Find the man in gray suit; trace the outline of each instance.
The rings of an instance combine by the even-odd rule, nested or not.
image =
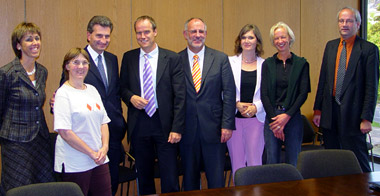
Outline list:
[[[185,130],[180,145],[181,157],[184,170],[184,191],[191,190],[200,189],[200,174],[202,162],[206,173],[208,188],[215,188],[224,187],[224,180],[223,175],[225,160],[226,147],[225,142],[230,138],[235,127],[235,85],[233,75],[227,55],[223,53],[207,47],[204,45],[207,32],[207,27],[203,20],[199,18],[192,18],[185,22],[185,27],[183,34],[188,43],[188,47],[179,53],[181,57],[186,80],[186,111]]]

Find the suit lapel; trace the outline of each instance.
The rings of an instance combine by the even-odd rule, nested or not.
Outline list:
[[[159,49],[158,61],[157,65],[156,82],[156,86],[158,86],[160,80],[166,67],[168,63],[167,62],[166,54],[165,51],[160,48]]]
[[[359,64],[358,62],[360,58],[362,52],[360,42],[358,38],[356,38],[352,49],[351,55],[349,59],[348,66],[346,71],[344,80],[342,88],[342,93],[343,95],[348,86],[351,80],[354,75],[356,68]]]
[[[98,79],[100,83],[103,84],[102,86],[103,86],[105,92],[105,90],[104,85],[101,77],[100,73],[96,65],[95,61],[96,60],[92,58],[87,48],[88,47],[87,45],[85,49],[86,51],[89,55],[90,57],[90,65],[89,72],[91,72],[97,79],[97,81]]]
[[[112,62],[108,56],[109,55],[105,52],[104,51],[104,56],[106,64],[107,70],[107,75],[108,85],[108,89],[107,93],[111,92],[112,89],[110,89],[112,85],[109,85],[112,83],[113,77],[111,77],[113,72],[113,69]]]
[[[191,72],[188,54],[187,49],[185,49],[182,54],[182,58],[183,62],[184,70],[186,77],[193,86],[194,86],[193,80],[192,78],[192,74]],[[195,92],[195,89],[194,90]]]
[[[203,86],[208,73],[212,65],[214,60],[214,56],[212,52],[207,48],[209,47],[205,47],[205,51],[204,58],[202,74],[201,83],[201,87],[200,91],[202,90],[202,86]]]
[[[18,59],[14,64],[15,69],[16,69],[19,74],[20,79],[24,81],[27,84],[34,89],[36,88],[32,83],[30,79],[27,75],[26,72],[21,63]],[[36,77],[38,73],[37,72],[39,71],[37,67],[37,64],[35,64],[36,68]],[[36,78],[37,80],[37,77]]]

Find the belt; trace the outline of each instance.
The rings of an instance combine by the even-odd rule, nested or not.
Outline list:
[[[284,106],[278,105],[276,106],[276,110],[285,111],[286,111],[286,108]]]

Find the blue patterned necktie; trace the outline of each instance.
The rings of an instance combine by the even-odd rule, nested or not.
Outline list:
[[[149,101],[147,105],[145,107],[145,112],[146,112],[148,116],[152,117],[156,110],[155,101],[155,97],[153,85],[153,81],[152,68],[148,59],[148,54],[144,54],[145,64],[144,62],[143,77],[143,81],[144,99],[145,99]]]
[[[100,55],[98,55],[98,62],[97,66],[101,76],[103,83],[105,87],[106,91],[108,91],[108,82],[106,76],[105,71],[102,60],[102,56]]]
[[[338,69],[336,85],[335,98],[335,100],[338,104],[339,105],[341,104],[340,100],[342,91],[343,82],[345,77],[346,67],[347,56],[346,51],[346,42],[343,40],[342,42],[343,46],[340,57]]]

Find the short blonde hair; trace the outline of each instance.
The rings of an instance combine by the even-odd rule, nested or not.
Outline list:
[[[292,30],[291,29],[286,23],[282,22],[278,22],[278,23],[272,26],[270,30],[270,40],[273,46],[274,46],[274,34],[275,30],[279,29],[277,28],[282,28],[286,30],[287,30],[288,34],[290,38],[290,41],[289,46],[291,47],[295,41],[295,36]]]

